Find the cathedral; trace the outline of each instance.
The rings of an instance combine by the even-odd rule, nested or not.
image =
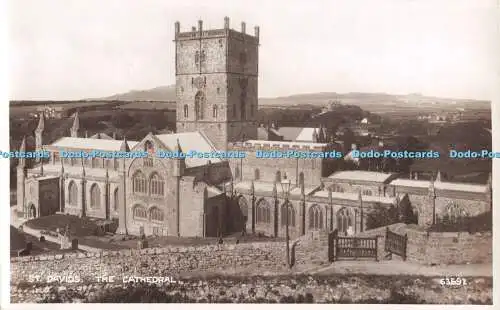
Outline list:
[[[330,175],[327,169],[329,158],[263,159],[255,157],[256,150],[279,151],[312,151],[329,152],[336,149],[327,137],[319,139],[316,131],[299,141],[275,141],[259,140],[257,115],[258,105],[258,68],[259,26],[249,35],[243,22],[239,31],[232,29],[226,16],[222,29],[204,29],[202,20],[189,31],[181,31],[179,22],[175,23],[176,131],[171,134],[149,134],[140,141],[117,140],[104,134],[82,138],[78,112],[74,116],[70,134],[48,145],[43,143],[44,118],[42,113],[35,133],[36,149],[51,152],[49,161],[40,161],[31,169],[27,169],[26,160],[20,158],[17,170],[17,192],[18,210],[26,219],[56,214],[67,214],[118,222],[118,234],[194,237],[218,236],[233,232],[261,233],[270,236],[284,236],[284,225],[289,226],[291,237],[298,237],[312,231],[338,229],[341,233],[365,231],[367,214],[378,208],[410,207],[417,217],[417,225],[430,226],[440,218],[456,219],[465,216],[474,216],[491,210],[491,181],[487,184],[467,184],[446,182],[439,178],[428,181],[399,178],[398,174],[367,171],[337,171]],[[243,158],[224,159],[216,158],[161,158],[153,155],[158,150],[189,152],[239,151],[247,155]],[[151,156],[140,158],[67,158],[60,155],[62,151],[99,151],[146,152]],[[285,179],[291,185],[288,191],[282,186]],[[27,143],[23,140],[20,151],[24,151]]]

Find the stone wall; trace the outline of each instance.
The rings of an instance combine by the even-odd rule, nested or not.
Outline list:
[[[479,263],[492,263],[492,232],[470,234],[467,232],[426,232],[410,229],[405,229],[408,236],[408,246],[407,251],[408,261],[423,264],[456,264]]]
[[[293,242],[291,247],[292,251],[292,260],[299,269],[301,265],[312,264],[320,265],[327,264],[329,260],[328,253],[328,233],[324,231],[310,231]]]
[[[255,271],[286,271],[285,258],[285,244],[274,242],[264,243],[201,246],[197,247],[182,247],[154,248],[139,250],[125,250],[112,252],[88,253],[76,253],[41,256],[20,257],[11,259],[11,283],[17,283],[30,280],[30,277],[39,276],[41,282],[45,282],[48,276],[64,276],[78,278],[83,282],[96,282],[99,275],[112,275],[121,280],[125,276],[165,276],[175,277],[182,273],[195,271],[196,273],[207,271],[226,270],[230,268],[243,268]]]
[[[389,230],[400,235],[407,234],[408,238],[407,251],[407,261],[427,265],[435,264],[440,265],[484,263],[492,263],[492,232],[471,234],[467,232],[427,232],[412,225],[407,225],[399,223],[388,226]],[[356,234],[356,237],[373,237],[378,236],[378,256],[380,260],[385,258],[389,253],[384,250],[385,242],[386,227],[382,227],[375,229],[366,231],[362,233]],[[399,259],[394,253],[392,259]]]

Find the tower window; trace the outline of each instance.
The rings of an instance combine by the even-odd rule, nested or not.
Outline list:
[[[241,115],[241,119],[244,120],[246,119],[246,102],[244,94],[242,94],[241,99],[241,111],[240,109]]]
[[[184,114],[184,118],[188,118],[189,114],[188,107],[188,105],[184,105],[183,110]]]
[[[199,51],[196,51],[195,54],[195,63],[197,67],[200,65],[200,55]]]
[[[217,94],[220,94],[220,87],[217,87]]]
[[[233,117],[236,118],[236,112],[237,114],[236,108],[236,104],[233,104]]]
[[[244,66],[245,65],[247,61],[247,57],[245,52],[241,52],[239,56],[239,59],[240,65]]]
[[[203,116],[204,107],[206,99],[204,93],[200,91],[196,93],[195,98],[195,110],[196,120],[201,119],[199,120],[203,119],[204,115]]]
[[[218,117],[218,109],[217,105],[214,105],[213,108],[213,117],[216,118]]]

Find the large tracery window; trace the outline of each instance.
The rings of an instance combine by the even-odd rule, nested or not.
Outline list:
[[[203,92],[199,91],[198,91],[195,96],[195,112],[196,120],[202,120],[204,117],[204,110],[206,98]]]
[[[254,180],[259,180],[260,178],[260,171],[257,167],[254,171]]]
[[[286,213],[288,210],[288,225],[292,227],[296,226],[295,225],[295,210],[291,204],[290,202],[288,205],[288,207],[287,209],[284,203],[281,207],[281,225],[284,226],[286,225],[287,221]]]
[[[456,203],[450,203],[446,208],[442,218],[442,222],[446,224],[459,224],[463,223],[468,216],[467,212],[461,207]]]
[[[150,210],[150,220],[154,222],[163,222],[164,220],[164,212],[158,208],[156,207],[152,207]]]
[[[156,173],[155,173],[151,176],[150,181],[150,185],[151,195],[158,196],[163,196],[164,194],[164,181],[161,177],[161,176]]]
[[[318,205],[313,205],[309,210],[309,228],[312,230],[318,230],[323,229],[323,213],[321,209]]]
[[[68,188],[68,194],[69,198],[68,201],[69,205],[76,206],[77,204],[78,190],[77,186],[74,181],[71,181]]]
[[[90,192],[90,207],[93,209],[99,209],[101,204],[101,196],[99,187],[97,184],[93,184],[91,187]]]
[[[347,208],[343,208],[338,211],[337,216],[337,228],[339,232],[346,233],[348,229],[348,228],[352,226],[352,219],[351,214]]]
[[[140,205],[135,205],[133,208],[133,217],[134,219],[143,220],[147,220],[147,212],[146,208]]]
[[[265,200],[261,200],[258,204],[256,210],[256,223],[271,223],[271,209],[269,205]]]
[[[143,194],[147,193],[146,184],[146,179],[144,175],[141,171],[137,171],[133,176],[132,180],[133,184],[133,193],[139,193]]]

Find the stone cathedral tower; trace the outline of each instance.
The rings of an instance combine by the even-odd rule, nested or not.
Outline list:
[[[258,63],[259,27],[255,27],[253,36],[246,33],[246,23],[241,23],[241,32],[229,28],[229,17],[225,17],[223,29],[203,30],[203,21],[198,21],[198,27],[192,27],[191,31],[180,32],[180,22],[175,22],[176,66],[177,132],[190,132],[198,130],[207,136],[218,150],[227,150],[227,143],[255,139],[257,135],[258,83]]]

